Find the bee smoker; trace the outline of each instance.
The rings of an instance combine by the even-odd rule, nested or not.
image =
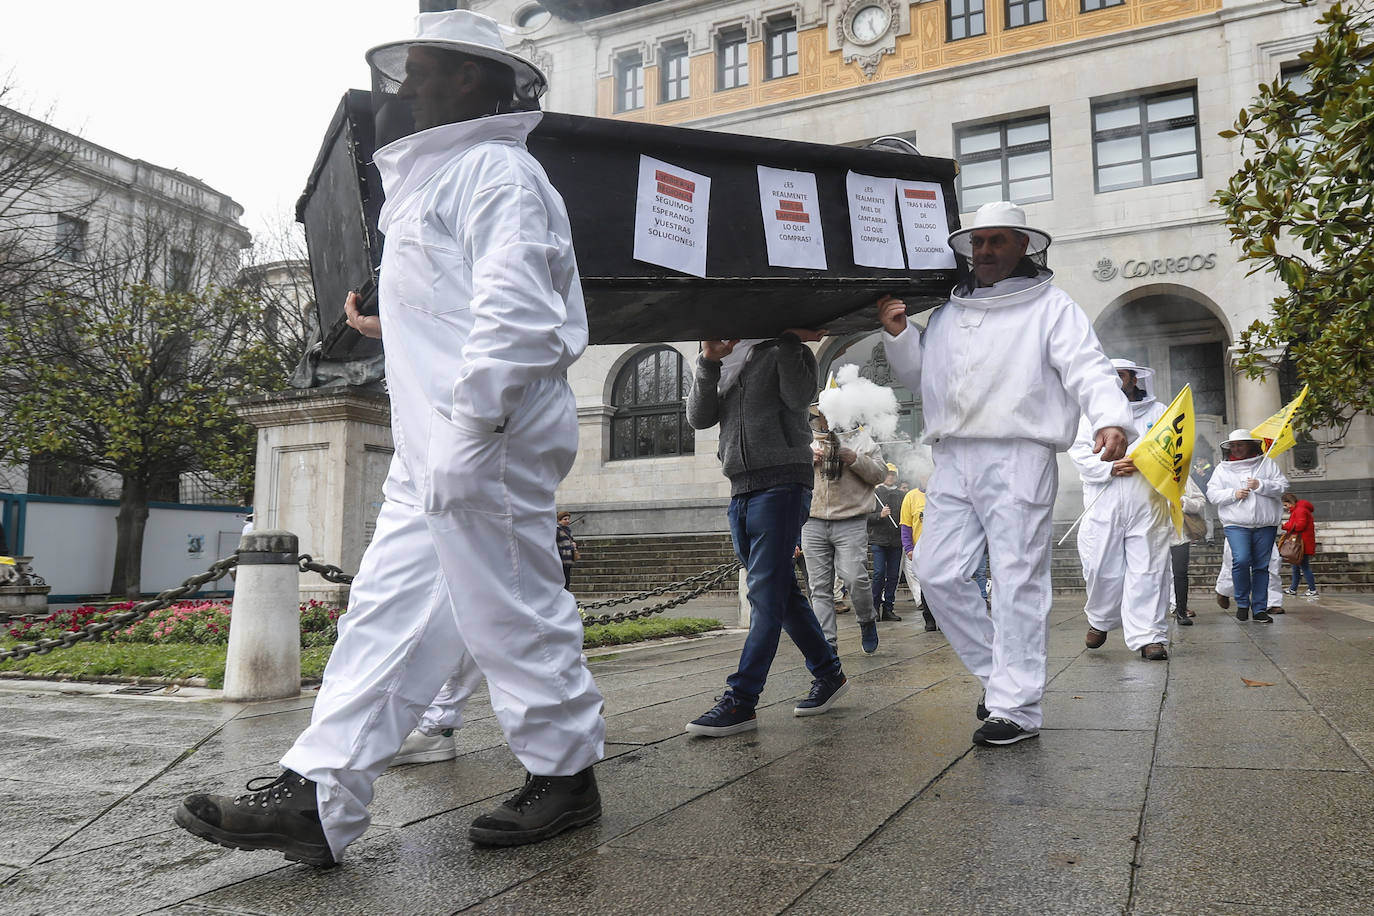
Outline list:
[[[843,470],[843,464],[839,454],[841,446],[840,442],[834,431],[817,431],[813,433],[815,440],[820,444],[821,464],[822,477],[828,480],[837,480],[841,477]]]

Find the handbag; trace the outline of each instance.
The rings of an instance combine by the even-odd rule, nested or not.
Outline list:
[[[1292,532],[1285,532],[1279,541],[1278,549],[1281,559],[1289,564],[1300,565],[1304,558],[1305,554],[1302,535]]]
[[[1207,528],[1205,518],[1200,514],[1184,512],[1182,516],[1184,534],[1189,541],[1198,541],[1205,537]]]

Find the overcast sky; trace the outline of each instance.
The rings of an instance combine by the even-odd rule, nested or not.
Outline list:
[[[231,0],[219,3],[172,0],[6,0],[0,19],[0,79],[16,86],[5,102],[129,157],[180,170],[203,181],[245,206],[244,224],[256,235],[292,214],[332,114],[345,90],[370,86],[363,54],[369,46],[411,35],[418,0],[331,0],[321,3],[298,0]]]

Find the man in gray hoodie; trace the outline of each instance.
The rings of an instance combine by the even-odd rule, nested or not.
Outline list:
[[[757,728],[755,711],[783,631],[798,645],[813,676],[812,690],[793,708],[796,716],[823,714],[848,688],[839,660],[797,584],[792,559],[802,523],[808,515],[813,472],[806,409],[817,391],[818,373],[815,358],[802,341],[820,339],[821,331],[789,330],[773,340],[703,340],[687,402],[687,419],[695,430],[720,425],[718,457],[731,484],[730,528],[737,555],[745,568],[752,619],[737,671],[727,679],[727,689],[713,708],[687,725],[686,732],[709,737],[727,736]]]

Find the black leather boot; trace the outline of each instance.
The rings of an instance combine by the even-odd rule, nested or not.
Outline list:
[[[602,815],[599,793],[591,766],[572,776],[539,776],[528,774],[523,788],[491,813],[478,817],[470,826],[468,837],[474,843],[497,846],[512,846],[540,842],[568,829],[592,823]]]
[[[277,778],[263,777],[248,782],[249,792],[236,797],[202,794],[189,795],[175,813],[175,823],[200,838],[225,847],[246,850],[268,849],[282,852],[286,859],[324,868],[336,865],[322,828],[317,808],[315,783],[290,770],[284,770]]]
[[[900,622],[903,618],[895,613],[892,604],[885,604],[881,606],[879,620],[881,621]]]

